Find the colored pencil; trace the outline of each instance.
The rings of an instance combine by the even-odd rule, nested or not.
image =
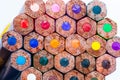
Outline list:
[[[110,54],[116,57],[120,57],[120,38],[119,37],[115,37],[113,38],[108,40],[106,45],[106,49],[108,52]]]
[[[96,61],[95,63],[95,58],[87,53],[82,53],[84,54],[80,54],[80,55],[76,57],[76,69],[83,73],[83,74],[87,74],[95,70],[95,65]]]
[[[65,74],[64,79],[65,80],[84,80],[84,75],[77,71],[77,70],[73,70]]]
[[[101,37],[97,35],[94,35],[94,36],[88,39],[87,40],[87,52],[93,56],[96,57],[98,57],[104,54],[105,54],[106,50],[105,48],[106,44],[106,40],[105,40]]]
[[[33,67],[31,67],[25,70],[21,73],[20,80],[42,80],[42,73],[38,70]]]
[[[99,57],[96,61],[96,70],[102,74],[106,76],[110,74],[116,70],[116,62],[115,58],[107,54],[102,55],[104,56]]]
[[[24,10],[25,13],[33,18],[36,18],[44,14],[45,12],[45,2],[44,4],[43,0],[26,0],[24,7],[25,11]]]
[[[54,61],[54,67],[59,71],[63,73],[66,73],[73,69],[75,65],[75,61],[74,56],[73,56],[67,52],[65,51],[62,52],[55,56]]]
[[[105,76],[98,72],[96,71],[94,71],[90,73],[85,76],[85,80],[105,80]]]
[[[45,15],[38,17],[35,21],[35,28],[36,32],[42,35],[43,36],[47,36],[55,31],[55,20],[47,15]]]
[[[20,71],[22,71],[31,66],[31,55],[27,52],[21,49],[17,51],[13,53],[12,53],[10,61],[11,61],[11,66],[17,70]]]
[[[82,19],[77,22],[77,32],[78,34],[86,39],[87,39],[95,35],[97,30],[96,25],[97,27],[96,23],[97,24],[95,21],[88,17],[86,17]]]
[[[99,21],[105,18],[107,14],[107,12],[106,5],[102,2],[99,0],[93,0],[92,2],[88,3],[87,8],[87,16],[88,16],[97,21]]]
[[[81,0],[70,0],[67,4],[67,14],[71,17],[77,20],[81,19],[82,17],[86,16],[86,10],[87,12],[86,4]]]
[[[64,16],[56,20],[56,32],[57,32],[64,37],[66,37],[70,36],[70,35],[75,33],[76,31],[76,22],[74,20],[67,16]]]
[[[22,36],[18,33],[14,31],[9,31],[3,35],[2,40],[2,44],[4,48],[12,52],[17,50],[21,48],[23,46],[22,43]]]
[[[43,49],[43,40],[44,40],[43,36],[42,36],[37,33],[33,32],[29,34],[24,37],[24,49],[25,49],[31,53],[34,54],[38,52]]]
[[[103,19],[103,20],[98,22],[97,27],[97,32],[98,34],[106,39],[109,39],[113,37],[117,34],[117,24],[112,20],[108,18],[107,18]]]
[[[65,46],[65,39],[63,37],[56,33],[52,33],[54,34],[50,34],[49,36],[45,37],[45,41],[44,42],[45,44],[44,45],[46,50],[50,53],[54,55],[56,55],[64,50]]]
[[[65,14],[66,5],[65,4],[63,0],[58,0],[60,1],[56,0],[47,0],[45,7],[46,5],[46,12],[47,14],[55,19],[59,18]]]
[[[72,34],[74,35],[70,35],[70,36],[66,38],[66,50],[73,55],[76,56],[84,52],[85,51],[87,46],[86,43],[85,39],[77,34]]]
[[[43,76],[43,80],[63,80],[63,75],[59,72],[55,70],[51,70],[49,71],[44,73]]]
[[[41,51],[34,55],[33,60],[34,67],[42,72],[45,72],[51,69],[52,67],[53,69],[53,55],[52,55],[46,51],[44,50]]]
[[[14,30],[22,35],[26,35],[31,32],[33,31],[34,27],[33,19],[27,15],[22,13],[23,14],[20,14],[14,18],[13,23]]]

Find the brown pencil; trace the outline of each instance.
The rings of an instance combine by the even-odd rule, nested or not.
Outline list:
[[[64,37],[66,37],[70,36],[70,35],[75,33],[76,31],[76,22],[74,20],[67,16],[64,16],[56,20],[56,32],[57,32]]]
[[[33,67],[31,67],[25,70],[21,73],[20,80],[42,80],[42,73]]]
[[[76,69],[83,73],[83,74],[87,74],[93,71],[94,69],[95,71],[95,58],[87,53],[82,53],[84,54],[80,54],[80,55],[76,57]]]
[[[87,52],[93,56],[96,57],[98,57],[104,54],[105,54],[106,50],[105,48],[106,44],[106,41],[101,37],[97,35],[94,35],[94,36],[88,39],[87,40]]]
[[[86,50],[86,43],[85,39],[77,34],[72,34],[74,35],[70,35],[70,36],[66,38],[66,50],[73,55],[76,56],[82,53]]]
[[[44,50],[43,50],[38,53],[34,55],[33,60],[34,67],[42,72],[45,72],[52,68],[53,68],[53,55],[52,55]]]
[[[96,22],[91,19],[92,18],[86,17],[82,19],[77,22],[77,33],[81,36],[87,39],[88,38],[89,38],[95,35],[96,33],[96,29],[97,31],[96,26]]]
[[[47,0],[46,5],[46,13],[50,16],[56,19],[59,18],[65,14],[65,10],[66,6],[63,0]]]
[[[105,80],[105,76],[100,73],[96,71],[94,71],[86,75],[85,80]]]
[[[64,79],[65,80],[84,80],[84,75],[77,71],[77,70],[73,70],[65,74]]]
[[[112,20],[108,18],[106,18],[103,20],[98,22],[97,26],[97,30],[98,34],[105,38],[106,39],[108,39],[114,37],[117,33],[117,24]]]
[[[63,75],[59,72],[53,69],[49,71],[44,73],[43,76],[43,80],[63,80]]]
[[[24,9],[25,7],[25,13],[33,18],[36,18],[44,14],[45,12],[45,2],[44,4],[43,0],[26,0],[25,5]]]
[[[96,62],[96,68],[99,73],[100,71],[100,73],[105,75],[105,76],[109,74],[110,74],[116,70],[116,62],[115,58],[107,54],[104,54],[104,55],[98,58]]]
[[[46,15],[45,15],[38,17],[35,21],[35,28],[36,32],[44,36],[47,36],[55,31],[55,20],[50,17]]]
[[[63,37],[56,33],[52,33],[54,34],[50,34],[49,36],[45,37],[45,42],[44,40],[45,44],[45,49],[49,52],[54,55],[56,55],[61,52],[63,51],[65,46],[64,47],[65,41],[65,39]]]
[[[4,48],[12,52],[17,50],[21,48],[22,46],[22,36],[18,33],[14,31],[9,31],[3,35],[2,40],[2,44]]]
[[[26,35],[31,32],[33,31],[34,27],[33,19],[27,15],[22,13],[23,14],[20,14],[14,18],[13,23],[14,30],[22,35]]]
[[[86,15],[86,10],[87,12],[86,5],[83,1],[82,3],[82,0],[70,0],[67,4],[67,14],[71,17],[77,20],[80,19]]]
[[[43,49],[43,40],[44,40],[43,36],[40,35],[34,32],[31,33],[24,37],[24,49],[25,49],[32,53],[33,54],[37,53],[38,52]]]
[[[56,69],[63,73],[66,73],[73,69],[75,65],[75,61],[73,56],[67,52],[64,51],[55,56],[54,61],[54,65]]]

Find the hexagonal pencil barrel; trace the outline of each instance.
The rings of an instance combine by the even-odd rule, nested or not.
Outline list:
[[[29,67],[31,68],[26,69],[22,72],[20,76],[20,80],[42,80],[42,73],[38,70],[33,67]]]
[[[65,15],[65,16],[62,17],[56,20],[56,32],[57,32],[64,37],[66,37],[70,36],[70,35],[75,33],[76,31],[76,22],[71,18]]]
[[[36,18],[44,14],[45,12],[45,2],[44,4],[43,0],[26,0],[26,1],[24,5],[25,11],[26,14],[33,18]]]
[[[14,31],[9,31],[3,35],[2,40],[2,44],[4,48],[12,52],[17,50],[21,48],[23,45],[22,39],[23,40],[21,35],[18,33]]]
[[[113,38],[108,40],[106,46],[106,50],[107,50],[109,54],[113,55],[115,57],[120,57],[120,38],[119,37],[115,37]]]
[[[84,80],[84,75],[79,72],[76,70],[71,70],[71,71],[65,74],[64,79],[65,80]]]
[[[47,36],[55,31],[55,20],[47,15],[43,15],[39,17],[35,20],[35,31],[43,36]]]
[[[55,56],[54,61],[54,65],[57,70],[63,73],[66,73],[73,69],[75,65],[74,66],[75,61],[74,56],[73,56],[69,53],[65,51],[62,52]]]
[[[106,44],[106,40],[105,40],[101,37],[97,35],[95,35],[92,37],[87,39],[87,49],[86,49],[88,53],[95,57],[98,57],[104,54],[105,54],[106,50],[105,48]]]
[[[77,32],[78,34],[86,39],[87,39],[95,35],[97,30],[96,26],[97,24],[95,21],[88,17],[86,17],[82,19],[77,22]]]
[[[86,16],[86,10],[87,12],[86,5],[83,1],[82,3],[82,0],[70,0],[67,4],[67,14],[71,17],[76,20],[78,20],[85,16]]]
[[[21,49],[17,51],[13,53],[12,53],[10,61],[11,61],[11,66],[17,70],[20,71],[22,71],[31,66],[31,55],[27,52]]]
[[[52,54],[55,55],[56,55],[63,51],[65,47],[65,39],[63,37],[56,33],[54,33],[50,34],[50,35],[45,37],[44,45],[46,50],[47,51]]]
[[[107,12],[106,5],[102,2],[98,0],[94,0],[88,4],[87,7],[87,15],[93,19],[97,21],[99,21],[105,18],[107,14]]]
[[[52,55],[46,51],[44,50],[41,51],[34,55],[33,59],[33,63],[34,67],[44,73],[45,72],[51,69],[52,67],[53,69],[53,55]]]
[[[110,74],[116,70],[116,61],[114,57],[107,54],[105,54],[103,55],[98,58],[97,57],[96,66],[96,70],[100,73],[104,75],[105,75],[105,76]]]
[[[105,76],[102,74],[96,71],[94,71],[90,73],[85,76],[85,80],[105,80]]]
[[[64,15],[65,13],[66,6],[63,0],[58,0],[60,1],[56,0],[47,0],[45,7],[46,5],[46,14],[47,14],[55,19],[57,19]]]
[[[14,30],[22,35],[26,35],[31,32],[33,31],[34,27],[34,23],[32,18],[25,14],[20,14],[14,18],[13,23]]]
[[[108,18],[106,18],[98,22],[97,27],[97,33],[101,36],[106,39],[109,39],[113,37],[117,34],[117,24],[112,20]]]
[[[63,75],[59,72],[57,70],[51,69],[53,70],[50,70],[44,73],[43,76],[43,80],[63,80]]]
[[[80,55],[76,57],[76,69],[82,73],[85,74],[87,74],[95,70],[95,65],[96,61],[95,63],[95,58],[89,54],[87,53],[82,53],[84,54],[80,54]]]
[[[76,56],[84,52],[85,51],[87,46],[86,47],[86,43],[85,39],[77,34],[75,34],[68,36],[66,39],[66,45],[65,43],[66,47],[66,51],[67,51],[71,54],[75,56]]]
[[[31,53],[34,54],[38,52],[43,49],[43,40],[44,40],[43,36],[42,36],[37,33],[33,32],[29,34],[24,37],[24,49],[25,49]]]

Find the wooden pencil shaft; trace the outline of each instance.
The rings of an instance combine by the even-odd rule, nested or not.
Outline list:
[[[11,66],[10,59],[9,59],[7,63],[6,63],[4,67],[0,73],[0,79],[3,80],[16,80],[20,73],[21,72],[15,69]]]
[[[8,60],[10,56],[10,52],[4,48],[2,47],[0,50],[0,60],[1,58],[0,63],[0,71],[1,71],[7,61]]]

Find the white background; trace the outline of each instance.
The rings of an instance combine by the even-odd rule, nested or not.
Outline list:
[[[18,15],[20,11],[24,4],[25,0],[0,0],[0,35],[6,25],[11,22],[12,22],[13,18]],[[115,21],[118,25],[118,32],[117,36],[120,36],[120,0],[100,0],[102,1],[106,4],[107,8],[107,13],[108,11],[107,17],[108,17]],[[113,73],[107,76],[105,80],[120,80],[120,58],[117,58],[117,70]],[[86,4],[90,2],[91,1],[93,0],[84,0],[82,1],[86,2]],[[70,0],[65,0],[63,1],[67,2]],[[43,0],[45,1],[47,0]]]

